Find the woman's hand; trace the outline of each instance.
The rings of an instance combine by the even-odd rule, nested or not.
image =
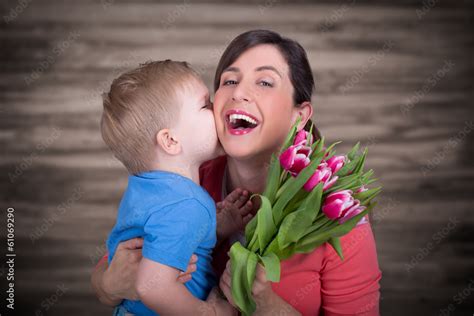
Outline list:
[[[102,280],[102,288],[109,298],[116,300],[128,299],[131,300],[137,300],[138,296],[135,290],[135,285],[138,266],[142,258],[142,254],[143,238],[135,238],[120,243],[117,247],[115,254],[108,268],[104,273]]]
[[[109,266],[106,260],[98,265],[92,275],[91,282],[96,294],[101,302],[106,305],[113,306],[118,305],[124,299],[137,300],[138,296],[135,290],[135,285],[138,266],[142,258],[142,254],[143,238],[135,238],[120,243]],[[192,255],[186,271],[179,274],[178,281],[184,283],[192,279],[192,274],[196,269],[197,255]]]
[[[273,315],[278,312],[285,311],[287,315],[300,315],[300,313],[276,294],[272,289],[271,282],[267,280],[265,270],[263,266],[257,263],[256,276],[252,288],[252,295],[256,303],[256,310],[254,315]],[[227,263],[226,268],[220,280],[220,287],[230,304],[235,305],[233,301],[231,289],[231,272],[230,259]]]
[[[226,300],[222,296],[219,292],[218,288],[216,287],[214,288],[213,288],[208,297],[206,301],[212,308],[215,315],[238,315],[238,311]],[[202,313],[207,315],[212,314],[211,310],[210,312]]]
[[[253,215],[251,212],[253,208],[253,204],[249,199],[249,193],[248,191],[237,188],[222,201],[217,203],[216,208],[217,234],[218,240],[224,240],[228,238],[233,234],[244,229],[247,223],[252,219]]]
[[[264,267],[259,264],[257,264],[255,279],[252,288],[252,293],[253,297],[256,302],[272,296],[272,295],[276,295],[273,291],[271,287],[271,283],[266,278],[266,273]],[[220,287],[222,291],[230,303],[234,306],[236,305],[233,301],[231,290],[231,261],[229,260],[226,265],[226,268],[220,280]]]

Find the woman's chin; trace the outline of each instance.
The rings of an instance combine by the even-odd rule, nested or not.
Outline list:
[[[243,159],[255,157],[256,152],[254,148],[255,147],[248,144],[247,146],[241,142],[240,143],[236,141],[230,141],[232,142],[227,142],[223,145],[226,155],[232,158],[237,159]]]

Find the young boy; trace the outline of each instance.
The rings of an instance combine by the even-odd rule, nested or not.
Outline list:
[[[217,138],[212,108],[207,89],[197,74],[186,63],[167,60],[146,63],[114,80],[108,93],[104,95],[101,129],[103,139],[115,155],[129,171],[128,185],[120,204],[117,220],[107,242],[110,264],[119,242],[140,236],[144,238],[142,253],[143,257],[138,269],[136,288],[140,301],[124,300],[116,310],[117,314],[126,312],[138,315],[189,315],[228,314],[233,312],[232,306],[214,295],[212,300],[205,301],[217,281],[211,266],[211,254],[216,242],[216,210],[214,202],[207,192],[199,186],[199,165],[223,153]],[[180,271],[185,271],[192,254],[198,255],[197,268],[191,280],[184,285],[177,280]]]

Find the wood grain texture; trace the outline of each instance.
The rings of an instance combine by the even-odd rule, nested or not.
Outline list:
[[[373,168],[385,188],[373,219],[380,265],[383,272],[381,310],[383,315],[443,315],[443,309],[454,308],[448,315],[472,315],[474,307],[473,127],[473,66],[472,7],[437,4],[419,17],[422,2],[378,6],[356,2],[341,4],[289,4],[276,1],[226,4],[181,2],[162,4],[147,1],[131,2],[98,1],[76,2],[44,1],[31,3],[0,29],[1,48],[0,101],[0,167],[2,208],[14,206],[16,217],[16,302],[19,315],[38,315],[103,315],[112,312],[95,299],[89,285],[90,270],[104,251],[104,241],[114,222],[117,206],[126,184],[126,172],[104,147],[98,127],[101,110],[100,94],[120,72],[146,60],[171,58],[190,62],[201,74],[209,88],[219,58],[229,41],[241,32],[256,28],[270,28],[299,41],[307,51],[316,78],[315,111],[314,120],[329,141],[342,140],[341,152],[357,141],[369,147],[368,167]],[[59,285],[68,289],[48,308],[47,303],[58,290]],[[19,2],[3,4],[2,16],[6,16]],[[458,304],[461,291],[470,294]]]

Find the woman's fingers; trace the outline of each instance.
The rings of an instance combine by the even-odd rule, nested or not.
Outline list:
[[[142,250],[140,249],[133,249],[131,250],[127,250],[127,256],[126,254],[129,263],[134,264],[138,263],[141,261],[142,257]],[[133,268],[138,268],[138,265],[137,265]]]
[[[235,306],[234,302],[233,301],[231,290],[231,279],[230,270],[231,269],[227,268],[226,269],[221,277],[219,284],[219,286],[223,293],[224,294],[231,305]],[[229,267],[229,263],[227,266]]]
[[[258,265],[257,263],[256,273],[254,283],[252,287],[252,294],[256,296],[258,296],[271,288],[270,283],[267,279],[266,277],[266,273],[264,267],[259,263]]]
[[[130,249],[128,250],[137,249],[141,249],[143,246],[143,238],[135,238],[119,243],[119,244],[116,251],[123,249]]]

